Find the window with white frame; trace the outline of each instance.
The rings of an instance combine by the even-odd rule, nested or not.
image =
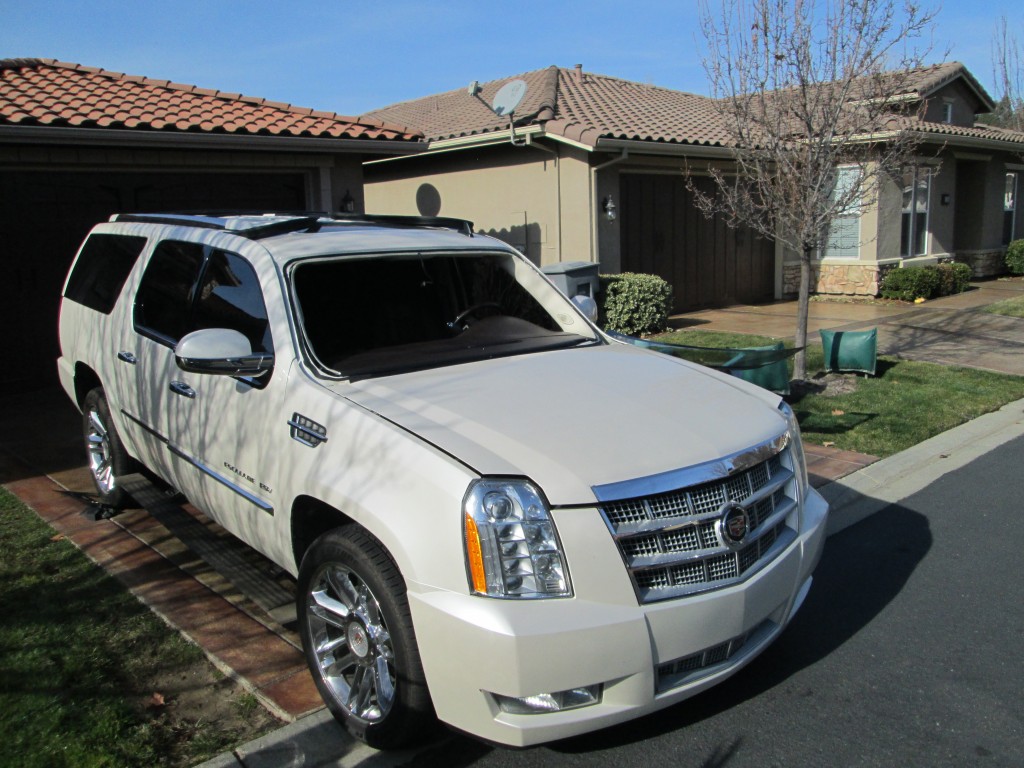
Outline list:
[[[930,168],[914,166],[905,169],[903,176],[901,239],[901,256],[905,258],[927,255],[928,244],[929,207],[932,170]]]
[[[1007,245],[1014,240],[1016,235],[1015,228],[1015,220],[1018,178],[1017,172],[1007,172],[1005,175],[1005,185],[1003,207],[1003,221],[1002,244]]]
[[[828,240],[821,254],[826,258],[858,259],[860,255],[860,240],[861,207],[858,196],[850,197],[859,181],[860,169],[856,166],[843,166],[836,169],[836,176],[833,197],[834,201],[849,200],[848,205],[832,219],[829,229]]]
[[[942,121],[947,124],[952,124],[953,120],[953,105],[952,101],[945,101],[942,108]]]

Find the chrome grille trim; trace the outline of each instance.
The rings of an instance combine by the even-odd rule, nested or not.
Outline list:
[[[738,662],[741,658],[754,652],[771,638],[778,630],[778,626],[771,619],[766,619],[749,632],[693,654],[658,665],[656,669],[656,693],[662,693],[710,675],[727,662]]]
[[[796,538],[798,504],[790,449],[784,448],[753,465],[726,477],[703,478],[704,482],[654,495],[606,502],[601,505],[601,511],[632,579],[639,603],[643,604],[682,597],[730,585],[747,579],[770,562]],[[748,532],[740,545],[727,543],[721,532],[723,507],[732,502],[741,503],[747,512]]]

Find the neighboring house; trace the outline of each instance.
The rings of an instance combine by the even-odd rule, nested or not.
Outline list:
[[[62,283],[75,251],[91,225],[118,211],[200,210],[213,208],[363,210],[363,161],[421,150],[421,134],[369,118],[351,118],[249,97],[43,59],[0,59],[0,201],[5,279],[0,286],[7,336],[3,351],[6,362],[0,374],[0,391],[36,386],[55,377],[57,311]]]
[[[514,244],[540,265],[579,260],[600,262],[602,272],[638,271],[656,273],[673,285],[676,311],[739,302],[758,302],[795,294],[798,261],[745,229],[729,229],[721,219],[706,220],[694,207],[686,179],[689,172],[698,187],[712,188],[702,172],[710,162],[728,164],[731,154],[728,137],[709,98],[586,72],[553,67],[371,111],[373,117],[419,128],[428,140],[428,150],[415,156],[369,161],[365,169],[367,206],[374,211],[462,216],[474,220],[478,228]],[[879,200],[834,224],[831,241],[818,263],[817,291],[874,295],[883,270],[904,263],[925,263],[953,257],[971,264],[980,276],[1000,272],[1007,238],[1024,235],[1024,222],[1016,192],[1023,170],[1024,135],[974,124],[974,115],[994,109],[992,100],[962,64],[950,63],[921,69],[900,101],[925,104],[923,120],[914,125],[922,141],[918,164],[880,190]],[[526,95],[514,113],[514,126],[490,107],[500,88],[516,78],[526,82]]]

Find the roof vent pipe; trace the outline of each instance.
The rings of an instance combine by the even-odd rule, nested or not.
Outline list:
[[[582,64],[575,64],[573,73],[575,81],[578,85],[582,83]]]

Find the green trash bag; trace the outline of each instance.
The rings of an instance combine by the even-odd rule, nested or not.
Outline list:
[[[858,372],[875,376],[877,361],[877,328],[866,331],[846,331],[820,330],[823,348],[825,369],[829,372]]]
[[[734,367],[744,363],[744,352],[756,352],[780,350],[784,348],[783,342],[778,342],[773,345],[739,349],[736,356],[722,366],[732,375],[781,395],[788,395],[790,391],[789,383],[790,379],[787,360],[783,359],[758,367]]]

